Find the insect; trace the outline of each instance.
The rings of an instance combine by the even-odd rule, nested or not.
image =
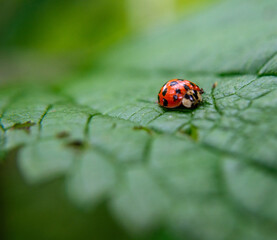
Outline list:
[[[163,85],[158,95],[158,104],[166,108],[174,108],[178,107],[182,105],[187,108],[192,108],[196,106],[201,102],[202,102],[202,98],[201,94],[205,93],[204,92],[202,88],[201,90],[196,84],[187,80],[179,79],[172,79]]]

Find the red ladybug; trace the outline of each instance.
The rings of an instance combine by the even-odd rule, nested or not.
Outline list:
[[[167,108],[174,108],[178,107],[182,105],[187,108],[192,108],[194,107],[201,102],[202,102],[202,98],[201,94],[205,93],[204,92],[202,88],[201,90],[196,84],[187,80],[179,79],[173,79],[164,84],[160,91],[158,95],[158,101],[159,105],[160,105]]]

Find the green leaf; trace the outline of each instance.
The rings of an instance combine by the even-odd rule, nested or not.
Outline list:
[[[109,52],[97,62],[97,67],[85,78],[53,86],[30,86],[2,89],[0,96],[1,120],[1,146],[3,152],[20,147],[18,161],[21,173],[31,184],[64,176],[69,199],[81,207],[92,208],[105,201],[116,218],[128,231],[135,233],[152,232],[163,229],[182,239],[225,240],[233,239],[276,240],[277,230],[276,205],[277,149],[277,70],[276,66],[277,38],[276,0],[260,1],[256,0],[242,1],[221,1],[198,16],[183,20],[166,28],[156,30],[126,41]],[[205,89],[204,102],[198,108],[171,110],[160,108],[156,102],[157,93],[164,82],[172,78],[187,78]],[[217,87],[211,88],[216,81]]]
[[[81,203],[83,206],[89,206],[98,202],[104,199],[109,195],[115,185],[116,181],[116,172],[115,168],[108,158],[94,151],[85,151],[78,159],[78,161],[76,161],[68,178],[67,184],[69,196],[77,203]]]
[[[72,164],[74,159],[72,153],[65,148],[62,144],[63,143],[53,140],[49,141],[40,141],[37,143],[33,143],[24,147],[20,153],[19,160],[19,167],[26,179],[30,182],[38,182],[44,180],[48,180],[61,175],[67,172]]]

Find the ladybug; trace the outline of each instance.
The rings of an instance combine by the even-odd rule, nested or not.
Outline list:
[[[202,88],[201,90],[197,85],[190,81],[181,79],[173,79],[165,83],[161,89],[158,95],[158,102],[160,106],[167,108],[174,108],[178,107],[182,105],[187,108],[192,108],[196,106],[201,102],[202,102],[202,98],[201,94],[205,93],[204,92]]]

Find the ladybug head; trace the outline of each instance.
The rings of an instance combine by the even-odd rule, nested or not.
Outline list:
[[[188,90],[184,96],[182,100],[182,102],[183,106],[187,108],[191,108],[195,106],[202,101],[202,97],[200,92],[195,90]]]

